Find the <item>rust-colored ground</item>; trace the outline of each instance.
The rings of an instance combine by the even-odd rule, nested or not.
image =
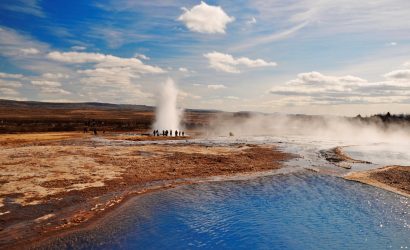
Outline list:
[[[381,171],[377,171],[370,173],[370,177],[378,181],[403,191],[409,194],[410,196],[410,167],[396,166],[394,166],[387,169],[382,169]]]
[[[386,190],[400,194],[407,197],[410,197],[410,166],[388,166],[383,168],[379,169],[372,170],[360,172],[354,172],[349,174],[345,177],[346,179],[356,181],[370,185],[385,189]]]
[[[40,238],[87,223],[100,216],[131,195],[147,192],[160,188],[192,182],[192,178],[204,178],[212,176],[229,175],[269,170],[280,168],[283,161],[292,157],[277,150],[272,146],[239,145],[223,146],[209,146],[198,144],[145,144],[139,145],[121,144],[120,140],[130,140],[163,139],[164,137],[121,136],[109,134],[103,135],[109,141],[100,142],[89,134],[75,133],[42,133],[38,134],[0,135],[0,248],[12,246],[17,242],[22,242]]]

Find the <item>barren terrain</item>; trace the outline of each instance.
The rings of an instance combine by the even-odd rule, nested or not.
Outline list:
[[[273,146],[260,146],[240,144],[225,146],[210,146],[199,144],[131,144],[122,142],[164,139],[164,137],[157,137],[107,134],[96,137],[89,134],[71,132],[69,133],[49,133],[0,135],[0,170],[0,246],[10,246],[18,239],[20,243],[72,228],[78,225],[91,221],[117,205],[129,196],[153,190],[191,182],[198,178],[256,172],[280,168],[283,161],[290,159],[290,155],[280,152]]]
[[[410,166],[388,166],[380,169],[366,171],[362,172],[357,172],[351,173],[345,176],[346,179],[356,181],[370,185],[385,189],[386,190],[400,194],[407,197],[410,197]]]

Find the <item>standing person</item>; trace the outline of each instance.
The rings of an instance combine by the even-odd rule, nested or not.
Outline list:
[[[175,130],[175,137],[179,136],[178,135],[178,132],[179,131]]]
[[[172,134],[172,130],[170,130],[170,136],[172,136],[173,132]]]
[[[184,136],[184,130],[182,133],[182,136]]]

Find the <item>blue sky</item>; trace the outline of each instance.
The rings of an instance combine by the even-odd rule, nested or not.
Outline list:
[[[161,83],[171,76],[180,89],[179,106],[187,108],[221,109],[231,111],[247,110],[269,112],[349,115],[383,112],[410,113],[410,2],[406,0],[355,1],[351,0],[284,0],[196,1],[134,1],[128,0],[88,1],[2,0],[0,4],[0,98],[17,100],[62,101],[78,102],[89,101],[154,105]]]

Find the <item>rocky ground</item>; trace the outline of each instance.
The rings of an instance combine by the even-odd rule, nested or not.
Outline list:
[[[283,162],[293,156],[279,151],[273,146],[262,146],[239,144],[224,146],[212,146],[201,144],[168,144],[163,141],[159,144],[140,144],[145,140],[163,140],[163,137],[108,134],[100,135],[97,140],[92,134],[72,133],[51,133],[0,135],[0,215],[0,247],[16,246],[15,243],[23,244],[46,237],[53,234],[87,224],[115,207],[130,196],[187,183],[206,177],[232,175],[279,169]],[[122,142],[138,141],[138,144]],[[177,138],[184,140],[189,138]]]
[[[344,178],[351,180],[382,188],[386,190],[400,194],[407,197],[410,197],[410,166],[389,166],[379,169],[372,170],[360,172],[354,172],[349,174]]]

